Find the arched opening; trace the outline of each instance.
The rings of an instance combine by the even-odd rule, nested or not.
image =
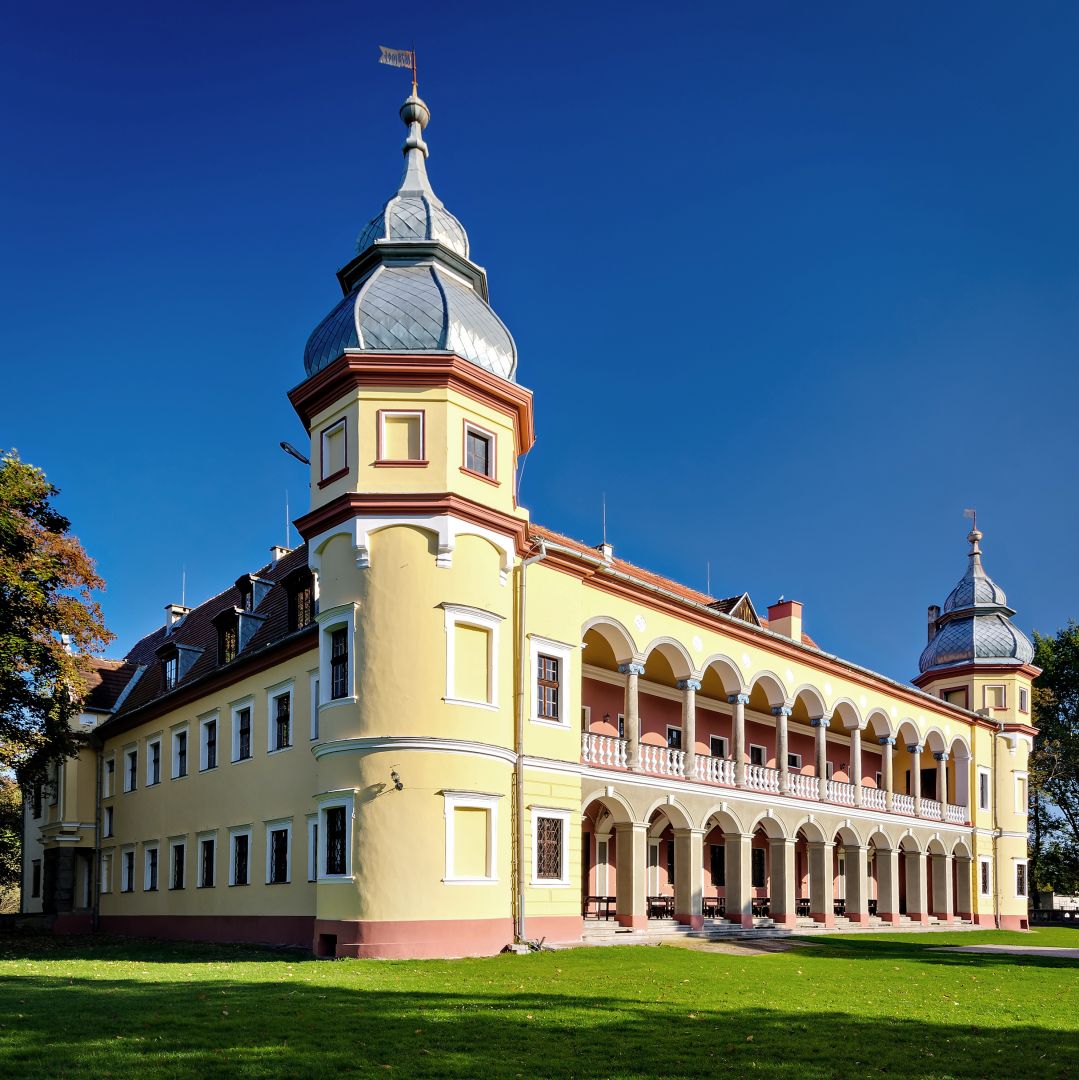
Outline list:
[[[933,838],[927,848],[928,869],[927,894],[929,914],[938,921],[950,923],[954,918],[954,871],[952,854],[939,839]]]
[[[583,810],[582,833],[582,914],[585,919],[615,924],[618,907],[618,833],[632,822],[630,807],[618,796],[603,796],[591,799]],[[628,837],[630,849],[633,837]],[[631,849],[627,858],[632,857]]]
[[[679,672],[688,671],[688,658],[673,644],[665,642],[653,648],[644,661],[645,671],[640,684],[638,704],[640,733],[640,766],[643,771],[659,775],[684,776],[683,721],[682,691],[678,687],[679,681],[689,676]]]
[[[695,743],[697,779],[733,787],[735,781],[733,755],[734,743],[733,710],[728,698],[744,691],[741,675],[736,666],[727,657],[713,656],[703,665],[699,689],[696,695],[696,730]]]
[[[817,727],[812,722],[824,716],[827,712],[823,697],[813,687],[803,687],[796,693],[788,723],[787,788],[792,795],[816,801],[820,799],[820,786],[818,782],[816,754]]]
[[[916,799],[920,799],[920,791],[924,789],[925,779],[921,777],[920,770],[924,760],[924,748],[919,750],[921,736],[913,722],[908,719],[901,722],[898,727],[893,759],[893,808],[895,812],[914,816]],[[930,777],[930,784],[936,778]]]
[[[949,802],[949,813],[946,819],[955,824],[967,824],[971,822],[972,756],[969,747],[964,739],[957,736],[952,740],[949,750],[950,763]]]
[[[835,917],[834,908],[834,845],[817,824],[807,820],[797,829],[795,848],[795,872],[798,889],[796,904],[796,914],[801,919],[809,919],[824,926],[834,926]]]
[[[586,764],[606,768],[625,768],[627,764],[626,723],[626,676],[619,668],[634,661],[635,646],[627,631],[618,621],[598,619],[586,624],[583,635],[581,691],[582,759]]]
[[[889,782],[889,772],[894,759],[893,743],[887,741],[895,738],[889,716],[881,708],[869,713],[862,736],[862,792],[863,804],[866,808],[881,811],[888,809],[888,795],[892,788]]]
[[[756,790],[780,792],[780,779],[776,758],[777,748],[774,709],[785,707],[787,701],[786,690],[778,678],[767,671],[755,676],[750,686],[748,704],[746,708],[743,763],[745,767],[745,783],[747,787]]]
[[[675,920],[699,927],[701,923],[700,853],[694,848],[700,833],[695,833],[685,812],[675,803],[668,802],[653,808],[648,817],[644,882],[646,915],[649,920]]]
[[[867,850],[856,833],[849,827],[845,826],[838,829],[833,837],[834,911],[837,919],[845,919],[854,924],[868,924],[870,913],[869,868],[867,864]]]
[[[927,925],[929,921],[926,854],[912,835],[908,834],[900,840],[900,858],[902,865],[900,896],[900,909],[902,914],[913,923]]]
[[[739,821],[726,810],[714,810],[706,817],[703,826],[702,865],[702,913],[705,920],[725,919],[735,925],[742,925],[739,887],[741,872],[740,868],[742,827]]]

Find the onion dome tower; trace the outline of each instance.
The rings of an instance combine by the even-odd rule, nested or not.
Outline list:
[[[464,227],[433,192],[426,170],[428,147],[422,136],[431,116],[426,103],[413,93],[400,107],[400,115],[409,132],[403,145],[405,164],[399,188],[358,235],[356,257],[337,274],[345,296],[314,330],[305,348],[305,372],[311,377],[348,350],[399,352],[451,352],[504,379],[513,380],[517,362],[516,348],[511,334],[489,305],[486,272],[469,258],[469,241]]]
[[[932,605],[928,611],[929,642],[920,656],[917,685],[938,692],[947,700],[973,710],[988,710],[997,720],[1029,715],[1030,679],[1038,673],[1031,665],[1035,654],[1032,642],[1010,619],[1017,612],[1009,606],[1003,589],[985,572],[980,544],[984,534],[975,526],[967,536],[970,546],[967,570],[940,608]]]

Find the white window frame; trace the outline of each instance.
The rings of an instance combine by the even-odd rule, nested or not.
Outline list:
[[[983,687],[983,708],[990,710],[997,711],[1007,709],[1007,705],[1008,697],[1006,684],[985,684]],[[989,691],[1000,689],[1002,704],[999,706],[989,704]]]
[[[196,888],[209,888],[216,887],[218,883],[218,837],[217,830],[212,830],[196,834]],[[207,841],[212,842],[214,854],[213,860],[214,868],[214,879],[212,884],[208,885],[204,882],[203,869],[203,859],[202,855],[203,845]]]
[[[316,882],[318,878],[318,853],[319,821],[320,815],[316,813],[306,815],[307,829],[307,882]]]
[[[610,837],[608,833],[604,835],[595,837],[596,851],[595,867],[596,871],[596,894],[603,896],[608,895],[610,868]]]
[[[725,759],[729,759],[729,740],[726,736],[718,735],[709,735],[709,750],[710,756]],[[722,744],[723,752],[721,755],[716,755],[713,749],[714,741],[717,740]]]
[[[295,744],[296,725],[295,706],[294,679],[289,678],[267,689],[266,694],[267,734],[267,754],[278,754],[291,749]],[[281,747],[274,747],[274,740],[276,729],[276,700],[285,695],[289,698],[289,742],[287,746]]]
[[[116,760],[115,753],[106,758],[103,764],[102,773],[102,798],[110,798],[114,796],[116,785]],[[109,767],[111,763],[112,769],[111,774]]]
[[[121,893],[134,893],[135,864],[136,850],[135,845],[125,845],[121,850]],[[127,871],[130,865],[130,873]]]
[[[991,810],[992,804],[992,792],[991,769],[984,767],[977,767],[977,809],[981,811],[987,811]],[[984,806],[982,803],[982,783],[984,777],[985,783],[984,789],[986,797]]]
[[[832,780],[834,776],[834,763],[829,760],[825,760],[825,776],[826,780]]]
[[[379,464],[423,463],[427,461],[426,448],[425,412],[421,409],[410,410],[378,410],[378,425],[377,441],[378,459]],[[385,424],[387,417],[419,417],[420,450],[419,458],[389,458],[385,456],[386,439]]]
[[[1024,771],[1014,771],[1013,775],[1015,806],[1014,812],[1018,815],[1026,815],[1028,808],[1028,803],[1027,799],[1028,789],[1028,773]]]
[[[574,646],[538,635],[529,634],[529,661],[530,665],[531,697],[529,708],[529,717],[532,722],[544,726],[566,729],[570,727],[570,717],[574,704],[571,691],[573,681],[570,676]],[[559,720],[538,716],[538,661],[542,654],[558,661],[560,672],[557,701]],[[489,659],[489,671],[494,671]]]
[[[269,821],[265,822],[265,884],[290,884],[292,880],[293,856],[293,823],[292,818]],[[272,858],[271,833],[284,830],[287,834],[286,845],[286,875],[283,882],[271,882]]]
[[[320,481],[325,481],[328,477],[346,473],[349,469],[348,436],[348,429],[347,416],[343,416],[328,425],[320,431]],[[341,469],[336,469],[331,473],[327,468],[327,442],[339,430],[341,431],[343,452],[343,464]]]
[[[149,788],[162,782],[163,767],[162,737],[159,733],[146,738],[145,786]],[[157,749],[158,777],[157,781],[152,780],[154,756],[151,749],[156,745]]]
[[[489,884],[498,883],[497,868],[498,805],[501,795],[462,791],[443,791],[445,823],[445,870],[443,882],[449,884]],[[454,866],[455,836],[455,812],[458,808],[483,810],[487,812],[487,863],[485,876],[480,877],[466,876],[457,873]]]
[[[137,744],[125,746],[122,758],[123,763],[121,788],[123,793],[129,793],[137,789],[137,780],[139,764],[139,748]],[[135,767],[133,771],[130,767],[130,758],[133,753],[135,757]],[[132,772],[136,780],[132,783]]]
[[[993,875],[992,860],[987,857],[980,857],[978,860],[979,865],[978,880],[979,896],[984,897],[991,897],[993,888]],[[983,867],[987,868],[988,872],[986,876],[986,889],[982,891],[982,871]]]
[[[531,806],[531,886],[541,888],[564,888],[571,887],[570,872],[570,847],[572,811],[566,809],[537,806]],[[537,821],[540,817],[561,819],[562,823],[562,871],[559,879],[541,879],[537,878],[538,856],[538,842]]]
[[[327,798],[319,803],[318,822],[318,839],[319,847],[317,852],[318,868],[318,883],[353,882],[352,852],[354,824],[354,793]],[[345,873],[331,875],[326,872],[326,811],[342,806],[345,811]]]
[[[1029,691],[1024,687],[1020,687],[1018,690],[1018,712],[1025,714],[1029,712]]]
[[[235,765],[254,759],[255,722],[254,703],[254,695],[250,695],[229,704],[231,723],[231,746],[230,763]],[[238,758],[240,737],[239,712],[246,708],[250,710],[250,755],[246,758]],[[218,756],[220,761],[220,727],[218,733]]]
[[[102,808],[102,832],[103,838],[112,838],[114,835],[114,821],[115,811],[114,806],[111,804]]]
[[[1013,859],[1013,887],[1015,899],[1020,900],[1029,900],[1031,891],[1029,872],[1029,860],[1025,859]],[[1018,879],[1020,866],[1023,868],[1025,886],[1026,892],[1021,894],[1018,889]]]
[[[686,749],[682,744],[682,739],[683,729],[681,725],[666,724],[665,731],[666,746],[669,750],[671,747],[670,740],[672,732],[678,732],[679,738],[679,749]]]
[[[766,745],[749,743],[748,749],[749,764],[754,764],[752,758],[754,749],[759,749],[761,752],[761,767],[767,767],[768,754]]]
[[[497,434],[469,420],[465,420],[462,441],[462,462],[461,467],[468,475],[482,477],[493,482],[498,482],[497,452],[498,442]],[[486,474],[468,467],[468,437],[470,433],[478,435],[488,440],[489,445],[488,462],[489,470]]]
[[[252,825],[230,827],[229,832],[229,855],[228,882],[229,886],[248,886],[252,884],[252,866],[253,858]],[[247,880],[243,882],[236,882],[235,847],[235,840],[242,836],[247,836]]]
[[[175,780],[184,778],[191,774],[191,758],[190,725],[186,722],[171,728],[171,745],[170,778]],[[178,774],[178,737],[181,733],[186,737],[186,771],[182,774]]]
[[[186,836],[169,838],[168,890],[186,890],[188,883],[188,848]],[[183,885],[177,886],[175,879],[175,849],[182,846],[184,848],[183,861]],[[159,867],[159,879],[160,877],[160,865]]]
[[[144,871],[143,892],[160,891],[161,883],[160,844],[156,841],[143,845],[144,859]],[[156,884],[152,890],[150,883],[150,856],[152,852],[156,855]]]
[[[319,722],[319,704],[321,680],[320,671],[317,669],[308,673],[309,679],[310,704],[309,733],[309,741],[318,741],[320,727]]]
[[[587,732],[590,730],[591,718],[591,707],[587,705],[581,705],[581,716],[582,732]]]
[[[353,705],[357,703],[356,662],[357,655],[356,638],[356,605],[349,603],[318,612],[315,619],[319,627],[319,655],[320,711],[344,705]],[[332,632],[343,627],[347,628],[348,692],[345,697],[334,699],[328,695],[332,693],[331,654]]]
[[[216,761],[213,769],[220,767],[222,759],[222,728],[219,711],[214,712],[199,718],[199,772],[211,771],[208,762],[208,751],[207,728],[212,723],[216,724]]]
[[[469,606],[443,603],[446,641],[446,693],[443,700],[449,704],[497,710],[499,706],[498,696],[499,672],[497,660],[499,656],[499,626],[504,616]],[[459,625],[488,630],[488,701],[482,702],[459,698],[455,692],[455,628]],[[534,674],[531,681],[534,686]]]
[[[112,881],[113,849],[101,851],[99,863],[99,890],[101,894],[111,894],[112,890]]]
[[[803,766],[803,754],[790,752],[788,750],[787,759],[788,757],[787,766],[788,771],[792,769],[800,771]]]

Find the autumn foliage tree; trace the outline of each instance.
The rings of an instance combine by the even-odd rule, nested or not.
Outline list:
[[[100,609],[92,594],[105,585],[76,537],[69,534],[70,522],[51,505],[57,491],[40,469],[21,461],[15,450],[0,455],[0,771],[15,773],[24,784],[42,778],[50,762],[72,755],[79,746],[70,721],[79,714],[91,657],[100,653],[113,637],[105,627]]]

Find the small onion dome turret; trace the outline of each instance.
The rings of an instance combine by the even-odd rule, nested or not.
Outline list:
[[[956,666],[975,664],[1018,666],[1031,663],[1034,656],[1034,645],[1010,620],[1016,611],[1007,606],[1005,593],[986,573],[982,564],[980,544],[983,534],[975,528],[967,537],[971,545],[966,573],[949,595],[935,627],[935,634],[921,655],[919,666],[921,672]]]

